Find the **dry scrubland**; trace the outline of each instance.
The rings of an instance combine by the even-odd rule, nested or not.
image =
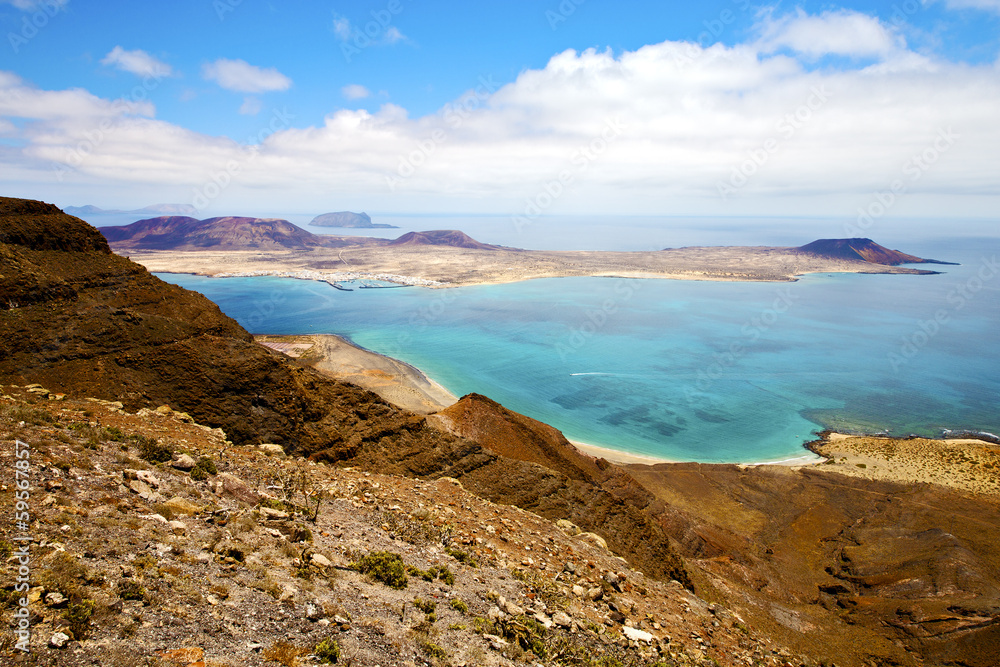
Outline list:
[[[749,631],[738,614],[698,597],[677,583],[650,580],[607,551],[598,536],[469,494],[454,479],[420,480],[331,467],[284,456],[278,447],[234,447],[220,430],[199,426],[190,417],[164,407],[131,414],[106,401],[49,398],[43,387],[0,386],[0,455],[9,462],[17,438],[31,448],[32,586],[29,592],[34,656],[20,656],[6,632],[0,650],[6,664],[213,666],[324,664],[365,665],[780,665],[801,660]],[[14,581],[10,522],[4,522],[2,581]],[[9,482],[0,492],[5,507],[14,503]],[[0,588],[6,607],[13,592]]]
[[[808,446],[812,451],[827,458],[824,468],[849,476],[875,480],[886,480],[904,483],[931,483],[983,495],[1000,495],[1000,446],[974,439],[953,439],[939,440],[919,438],[903,439],[848,435],[833,433]]]
[[[130,250],[121,252],[151,271],[211,275],[223,273],[312,271],[327,274],[349,271],[368,274],[392,274],[436,281],[452,286],[492,283],[506,283],[546,277],[599,276],[709,280],[790,281],[806,273],[839,272],[916,274],[928,271],[842,259],[817,257],[799,252],[792,248],[752,247],[694,247],[644,252],[481,250],[440,246],[384,246],[337,249],[322,248],[298,251],[146,251]]]

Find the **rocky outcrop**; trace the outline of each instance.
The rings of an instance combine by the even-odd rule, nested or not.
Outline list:
[[[310,221],[309,226],[316,226],[334,227],[345,228],[361,228],[365,229],[380,228],[398,228],[397,226],[378,223],[372,223],[371,217],[365,212],[358,213],[347,211],[341,211],[322,214],[315,217]]]

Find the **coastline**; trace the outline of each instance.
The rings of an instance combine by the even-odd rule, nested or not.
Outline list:
[[[296,358],[299,362],[335,379],[354,384],[377,394],[388,402],[418,414],[430,414],[440,411],[458,401],[457,397],[421,370],[408,363],[366,349],[341,336],[333,334],[306,334],[302,335],[257,335],[253,338],[262,345]]]

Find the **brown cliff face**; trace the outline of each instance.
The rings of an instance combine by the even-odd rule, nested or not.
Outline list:
[[[112,253],[99,233],[82,221],[41,202],[0,198],[0,303],[0,377],[10,384],[40,383],[53,392],[121,401],[128,410],[165,404],[192,415],[199,423],[222,428],[236,444],[278,443],[288,451],[332,462],[345,462],[375,471],[425,477],[456,476],[473,492],[497,502],[517,505],[554,519],[566,517],[606,536],[613,549],[650,575],[690,583],[686,570],[660,529],[617,488],[623,486],[609,473],[609,491],[595,478],[567,474],[498,454],[476,441],[430,427],[422,417],[394,407],[368,391],[327,378],[253,342],[252,337],[204,296],[158,280],[141,266]],[[521,436],[542,439],[537,451],[546,451],[555,429],[523,429]],[[574,463],[564,463],[555,449],[548,463],[570,471]],[[545,426],[519,415],[513,418]]]
[[[775,466],[750,467],[691,464],[666,464],[654,466],[628,466],[628,471],[669,508],[658,517],[665,530],[680,543],[682,553],[752,603],[746,609],[757,626],[771,625],[772,635],[806,653],[840,664],[951,665],[993,666],[1000,649],[1000,554],[995,547],[995,536],[1000,533],[1000,506],[994,496],[975,496],[932,484],[911,485],[859,479],[825,471],[822,466],[798,470]]]

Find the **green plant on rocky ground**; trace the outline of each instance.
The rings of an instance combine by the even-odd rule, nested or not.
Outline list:
[[[440,580],[449,586],[454,585],[455,578],[453,573],[445,566],[433,566],[428,570],[423,570],[411,565],[406,565],[406,573],[411,576],[418,577],[429,582],[433,581],[435,578]]]
[[[374,580],[396,589],[402,589],[407,587],[408,581],[405,565],[401,555],[391,552],[379,551],[370,553],[353,563],[349,566],[360,573],[368,576]]]
[[[340,648],[338,642],[332,638],[326,638],[317,644],[312,651],[321,664],[332,664],[337,663],[340,657]]]
[[[527,572],[513,567],[510,574],[523,583],[545,603],[547,607],[562,609],[567,607],[569,600],[560,590],[557,585],[546,577],[536,572]],[[605,591],[605,595],[610,596],[614,592],[608,583],[601,580],[603,584],[608,587]]]
[[[446,547],[445,552],[453,557],[461,563],[473,568],[478,568],[478,563],[474,557],[469,553],[459,549],[450,547]]]
[[[451,608],[464,614],[468,612],[468,605],[462,600],[458,598],[455,598],[450,601],[450,606]]]
[[[86,638],[89,633],[90,620],[94,611],[94,601],[87,599],[83,599],[77,603],[71,603],[63,613],[63,619],[67,621],[70,630],[74,639],[79,640]]]
[[[168,445],[160,444],[155,438],[139,435],[129,436],[129,440],[135,443],[139,452],[139,457],[148,462],[156,464],[166,462],[171,460],[173,456],[173,448]]]
[[[435,643],[428,641],[423,641],[420,645],[421,650],[430,658],[445,661],[449,658],[447,651]]]
[[[121,580],[117,585],[117,592],[119,597],[123,600],[137,600],[144,601],[146,597],[146,591],[144,587],[136,581],[132,580]]]

